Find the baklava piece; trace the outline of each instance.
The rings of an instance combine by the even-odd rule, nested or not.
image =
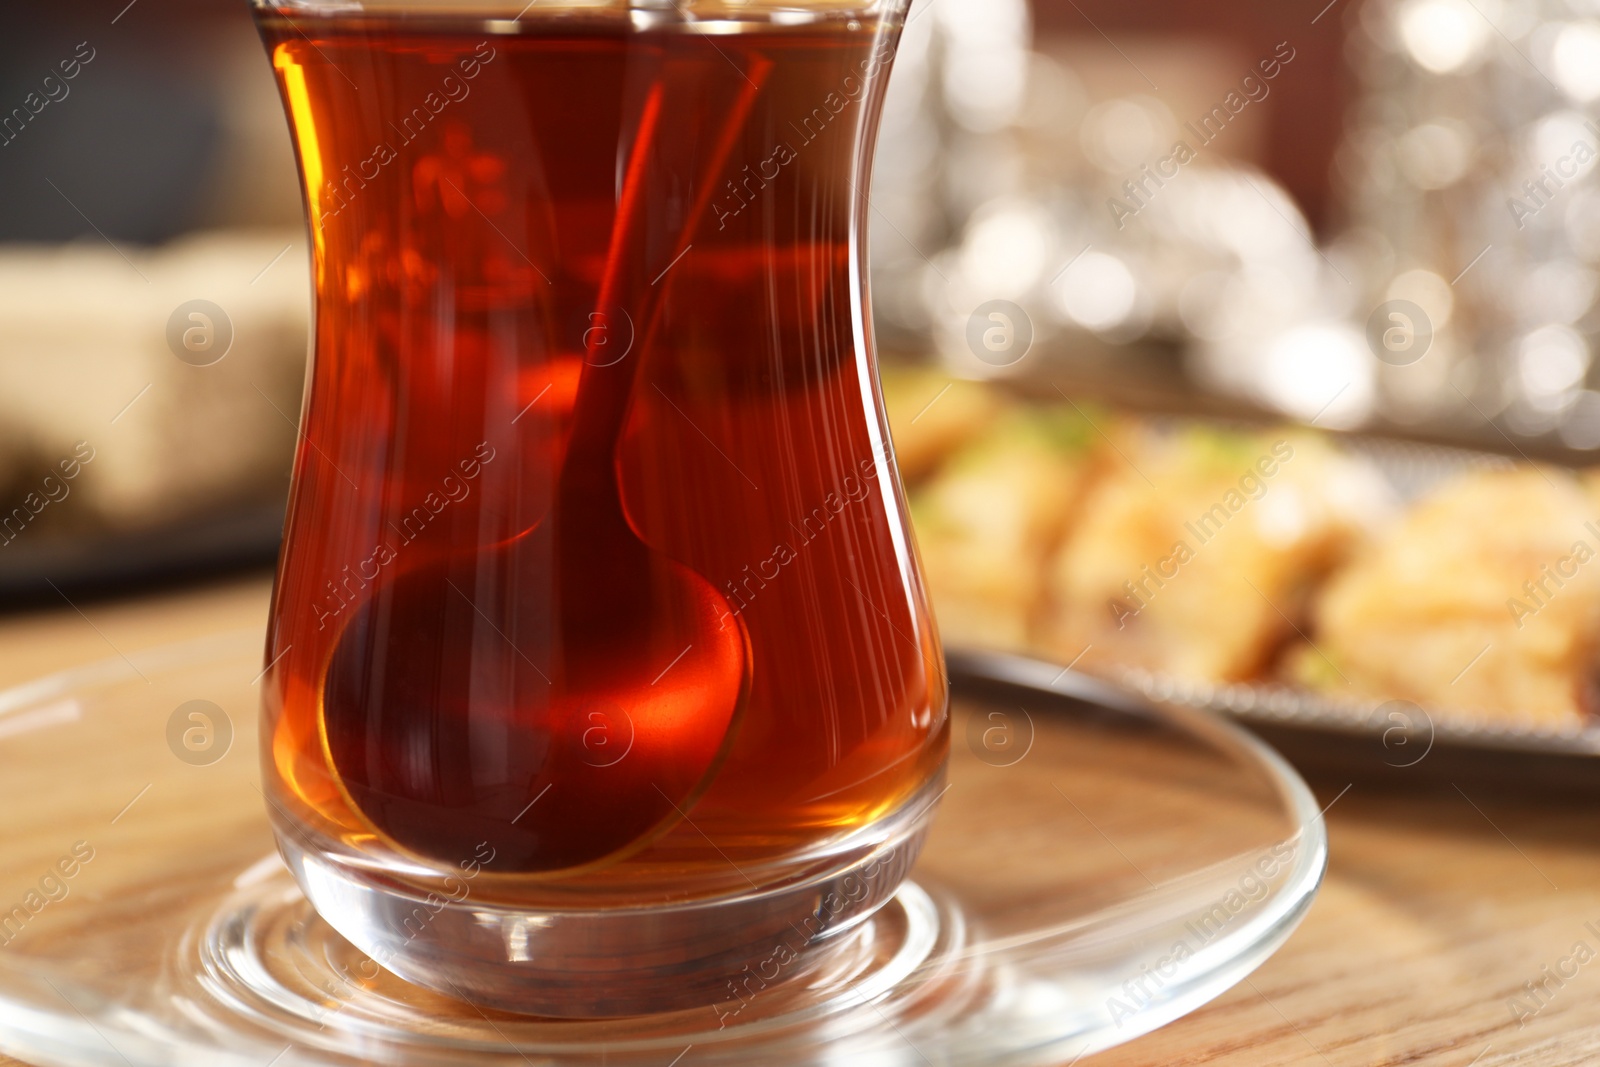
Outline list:
[[[1226,682],[1257,677],[1303,620],[1310,589],[1395,506],[1387,483],[1368,462],[1339,452],[1318,436],[1296,431],[1242,432],[1190,426],[1173,431],[1143,426],[1119,442],[1110,472],[1088,497],[1081,522],[1068,536],[1050,571],[1049,606],[1038,644],[1053,658],[1107,671],[1131,666],[1190,680]]]
[[[1429,710],[1499,723],[1558,728],[1580,726],[1590,705],[1600,629],[1600,507],[1571,474],[1550,468],[1524,466],[1511,470],[1480,470],[1452,479],[1415,505],[1388,535],[1330,580],[1315,606],[1310,645],[1296,649],[1287,666],[1296,680],[1330,692],[1367,699],[1412,701]]]
[[[1095,431],[1085,417],[1073,408],[1018,408],[1001,417],[991,431],[952,458],[937,478],[912,496],[911,505],[923,566],[943,638],[948,644],[1014,649],[1025,648],[1040,606],[1041,575],[1070,520],[1096,466]]]

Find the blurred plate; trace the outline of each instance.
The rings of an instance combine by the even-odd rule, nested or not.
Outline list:
[[[1600,794],[1600,726],[1578,731],[1536,731],[1446,720],[1411,706],[1411,713],[1397,713],[1386,703],[1373,707],[1332,702],[1294,689],[1271,685],[1181,686],[1146,674],[1142,683],[1129,672],[1120,687],[1162,706],[1203,711],[1241,722],[1273,745],[1301,770],[1310,774],[1405,780],[1408,784],[1468,782],[1547,791]],[[1106,681],[1063,665],[1013,653],[954,648],[945,650],[952,685],[957,689],[1007,687],[1017,695],[1088,700],[1103,691]]]
[[[1258,678],[1236,683],[1195,681],[1124,664],[1098,664],[1088,672],[1064,671],[1067,655],[1058,664],[1028,657],[1054,654],[1007,643],[989,647],[979,643],[947,649],[953,677],[1011,683],[1040,692],[1076,693],[1086,684],[1113,684],[1124,692],[1166,706],[1203,711],[1238,720],[1278,743],[1304,770],[1322,762],[1343,769],[1368,765],[1384,773],[1421,766],[1456,768],[1476,779],[1506,776],[1521,781],[1534,767],[1542,781],[1574,783],[1600,792],[1600,719],[1561,728],[1544,728],[1443,707],[1422,707],[1409,701],[1350,698],[1299,686],[1278,675],[1280,652]],[[1500,440],[1507,453],[1396,433],[1322,429],[1301,424],[1296,428],[1320,434],[1342,451],[1369,463],[1403,505],[1408,507],[1446,480],[1472,469],[1508,469],[1531,461],[1573,468],[1591,465],[1595,456]],[[1058,405],[1065,396],[1109,404],[1158,432],[1175,433],[1190,425],[1246,433],[1297,425],[1277,414],[1223,407],[1194,398],[1111,395],[1091,387],[1073,394],[1030,372],[985,383],[1004,401]],[[951,454],[944,455],[924,473],[923,484],[935,483]]]
[[[20,538],[0,554],[0,604],[8,607],[128,591],[157,584],[273,565],[277,556],[285,515],[284,502],[276,499],[192,516],[177,522],[128,531],[89,530],[43,538]]]

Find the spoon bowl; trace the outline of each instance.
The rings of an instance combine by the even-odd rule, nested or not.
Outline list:
[[[547,522],[520,539],[469,558],[433,562],[402,573],[351,620],[331,658],[324,687],[323,732],[328,760],[351,803],[384,837],[405,852],[450,865],[473,856],[484,843],[494,850],[493,871],[523,874],[568,873],[621,858],[642,847],[683,817],[716,770],[733,734],[748,675],[745,635],[722,597],[702,577],[616,530],[588,538],[583,550],[554,551],[561,539]]]

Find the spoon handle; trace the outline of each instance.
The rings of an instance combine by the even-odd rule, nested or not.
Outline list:
[[[661,312],[664,285],[637,286],[637,304],[630,314],[634,324],[634,349],[624,359],[604,366],[596,360],[598,342],[589,338],[576,398],[572,434],[562,482],[574,477],[587,483],[591,491],[599,481],[616,494],[615,475],[596,479],[595,474],[609,472],[637,368],[652,342]],[[628,268],[639,269],[637,250],[643,245],[641,216],[650,160],[664,104],[664,80],[658,77],[645,98],[618,205],[606,263],[597,300],[597,314],[602,322],[619,307]],[[729,111],[699,183],[699,189],[672,249],[671,264],[686,253],[714,195],[716,186],[773,65],[767,57],[760,57],[743,76],[744,84]]]

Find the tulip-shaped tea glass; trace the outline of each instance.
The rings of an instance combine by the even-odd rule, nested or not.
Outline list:
[[[313,907],[355,946],[404,979],[490,1007],[558,1016],[607,1016],[737,1001],[740,981],[770,984],[889,901],[916,856],[941,786],[948,745],[945,685],[879,400],[866,283],[864,222],[876,122],[905,0],[732,0],[709,2],[302,1],[255,6],[296,146],[314,251],[315,352],[268,639],[263,724],[264,787],[280,848]]]

